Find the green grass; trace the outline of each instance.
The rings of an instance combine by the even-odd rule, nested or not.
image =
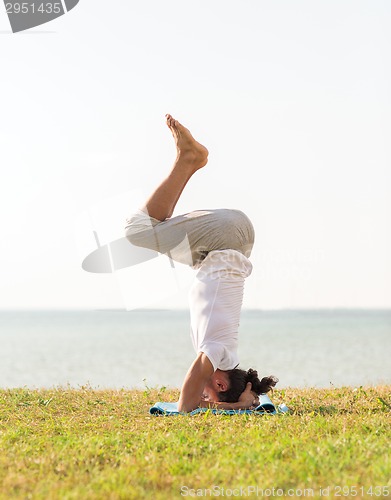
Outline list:
[[[275,390],[271,397],[275,405],[284,402],[293,410],[287,415],[267,416],[239,415],[229,416],[202,414],[191,417],[155,417],[148,414],[148,407],[160,400],[177,400],[178,391],[149,389],[144,391],[75,389],[34,390],[20,389],[0,391],[0,499],[78,499],[187,498],[181,492],[191,498],[189,489],[199,490],[216,487],[214,493],[234,498],[250,491],[246,488],[252,486],[262,489],[280,488],[279,493],[264,494],[263,498],[274,498],[292,488],[298,491],[294,498],[309,496],[318,497],[319,488],[330,487],[329,498],[337,498],[338,487],[350,488],[342,491],[340,498],[377,498],[387,496],[387,491],[374,490],[374,486],[388,486],[391,493],[391,463],[390,454],[391,420],[391,386],[380,386],[367,388],[295,389]],[[212,492],[193,491],[210,498]],[[371,487],[373,494],[361,494]]]

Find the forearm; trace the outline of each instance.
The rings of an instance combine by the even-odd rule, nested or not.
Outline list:
[[[200,408],[220,409],[225,410],[232,410],[247,409],[245,404],[238,402],[215,402],[201,401],[199,405]]]
[[[253,409],[259,405],[259,399],[257,394],[251,391],[251,383],[247,383],[246,389],[239,398],[239,401],[235,402],[214,402],[202,400],[199,405],[202,408],[213,408],[225,410],[238,410]]]
[[[213,373],[213,366],[207,357],[204,353],[200,353],[189,369],[184,381],[178,403],[178,410],[182,412],[189,412],[199,407],[200,402],[205,384]]]

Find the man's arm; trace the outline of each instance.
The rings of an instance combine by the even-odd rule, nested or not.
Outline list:
[[[204,353],[200,352],[188,371],[182,386],[180,397],[178,403],[178,410],[182,412],[189,412],[199,407],[201,403],[203,392],[205,385],[214,372],[213,366],[208,357]]]

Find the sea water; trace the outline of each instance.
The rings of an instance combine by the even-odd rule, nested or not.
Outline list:
[[[0,311],[0,388],[26,387],[33,388],[62,386],[104,388],[180,387],[184,376],[195,355],[189,333],[189,311],[167,310],[141,310],[137,311],[97,310],[93,311]],[[239,348],[240,366],[246,369],[250,367],[257,369],[260,376],[274,375],[281,379],[277,387],[316,387],[373,385],[391,382],[391,310],[289,310],[275,311],[243,310],[239,332]]]

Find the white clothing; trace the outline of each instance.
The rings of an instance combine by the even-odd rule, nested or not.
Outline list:
[[[238,332],[243,295],[245,278],[251,274],[252,265],[248,258],[238,251],[230,249],[210,251],[200,265],[189,294],[190,304],[191,334],[193,345],[197,353],[204,352],[211,362],[214,369],[229,370],[235,368],[239,363],[237,351],[238,343]]]
[[[209,252],[216,250],[234,249],[249,257],[254,243],[255,234],[253,226],[249,218],[242,211],[229,209],[209,209],[195,211],[161,221],[149,216],[146,212],[139,210],[127,218],[125,234],[127,239],[134,245],[154,250],[167,255],[173,260],[196,268]]]

